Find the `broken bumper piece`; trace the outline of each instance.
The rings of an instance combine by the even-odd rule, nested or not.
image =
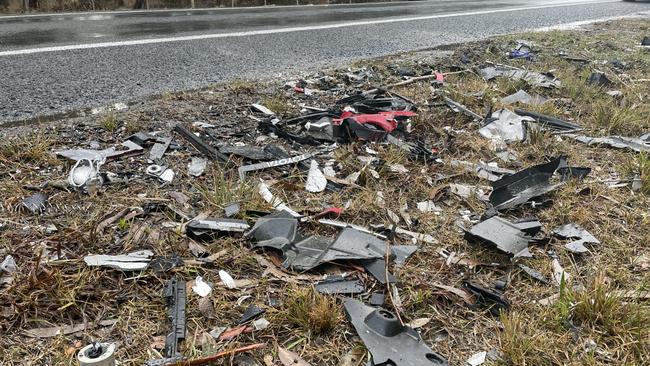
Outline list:
[[[344,303],[345,310],[357,333],[372,356],[371,366],[418,366],[422,365],[441,366],[449,365],[447,360],[427,347],[415,330],[402,324],[394,314],[384,309],[367,306],[359,301],[352,299],[346,299]]]

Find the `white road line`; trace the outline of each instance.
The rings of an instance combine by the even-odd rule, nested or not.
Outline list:
[[[187,41],[252,36],[295,32],[330,29],[359,26],[405,22],[424,20],[481,15],[551,8],[560,7],[573,6],[581,4],[599,4],[616,2],[619,0],[606,0],[600,1],[578,2],[559,4],[522,7],[443,14],[402,18],[383,19],[375,20],[351,22],[314,26],[292,27],[228,33],[206,34],[186,36],[131,40],[68,45],[24,49],[5,51],[0,52],[0,56],[10,56],[62,51],[102,48],[128,46],[154,44]]]

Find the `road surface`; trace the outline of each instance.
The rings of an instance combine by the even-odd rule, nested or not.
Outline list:
[[[556,0],[522,1],[432,0],[418,2],[324,6],[186,10],[163,11],[78,13],[0,17],[0,121],[18,120],[118,102],[127,102],[141,97],[168,91],[195,88],[236,78],[268,77],[287,70],[298,71],[324,65],[336,65],[350,60],[396,53],[567,23],[628,15],[650,10],[650,4],[600,0],[566,1]]]

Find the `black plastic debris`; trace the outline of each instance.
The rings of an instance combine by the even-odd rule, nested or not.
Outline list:
[[[298,220],[285,211],[279,211],[269,215],[259,218],[253,227],[245,236],[257,240],[253,247],[269,247],[282,250],[293,242],[296,239]]]
[[[386,299],[386,296],[382,293],[377,292],[373,292],[370,296],[369,301],[370,305],[377,307],[383,307]]]
[[[489,198],[490,202],[497,211],[511,208],[525,203],[535,198],[543,195],[557,188],[564,183],[551,184],[550,179],[557,169],[561,166],[567,166],[566,157],[561,156],[548,163],[538,165],[528,168],[509,176],[504,177],[497,181],[493,182],[493,190]]]
[[[591,172],[591,168],[587,167],[571,167],[565,166],[567,167],[560,167],[557,171],[560,175],[560,180],[563,182],[571,179],[582,180]]]
[[[37,193],[33,195],[25,198],[22,202],[22,206],[32,213],[32,214],[36,214],[44,212],[48,199],[46,195],[41,193]]]
[[[156,257],[151,260],[147,268],[155,272],[159,273],[163,273],[168,271],[174,268],[179,268],[184,266],[183,260],[177,254],[173,254],[166,257]]]
[[[646,37],[648,36],[644,37],[641,43],[642,46],[650,46],[650,37]]]
[[[497,315],[502,312],[508,310],[510,307],[510,303],[501,291],[486,288],[472,281],[465,281],[462,286],[473,294],[477,300],[477,305],[488,308],[492,314]]]
[[[347,279],[341,276],[333,276],[325,280],[319,282],[315,284],[315,288],[319,293],[326,294],[358,294],[363,293],[365,289],[362,282],[357,279]]]
[[[530,257],[532,256],[528,249],[528,244],[537,241],[535,236],[541,229],[541,225],[538,220],[519,223],[513,223],[498,216],[494,216],[475,225],[468,231],[465,234],[466,239],[473,241],[485,242],[493,244],[500,250],[515,257]]]
[[[237,234],[242,234],[251,228],[246,221],[233,219],[219,218],[208,218],[204,219],[195,219],[186,224],[186,233],[190,238],[200,240],[206,240],[221,236]]]
[[[589,251],[585,244],[600,244],[600,241],[589,232],[576,224],[570,223],[554,229],[553,234],[559,237],[567,239],[578,239],[564,245],[566,249],[574,253],[581,254]]]
[[[581,126],[576,124],[553,117],[521,109],[515,109],[515,113],[521,116],[525,116],[533,118],[536,122],[542,124],[543,127],[553,130],[563,132],[569,132],[582,130]]]
[[[640,138],[617,136],[599,137],[593,137],[574,135],[568,135],[571,137],[580,142],[590,145],[604,145],[620,149],[629,149],[638,152],[650,152],[650,140],[647,140]]]
[[[607,87],[613,84],[612,83],[606,76],[604,72],[595,71],[589,76],[588,81],[587,79],[588,84],[597,86],[602,87]]]
[[[345,299],[344,306],[347,314],[357,333],[372,356],[371,365],[386,366],[444,365],[448,365],[446,359],[434,352],[424,344],[416,330],[401,324],[396,315],[385,309],[368,306],[354,299]]]
[[[195,135],[190,131],[181,125],[176,125],[173,130],[179,134],[200,152],[208,158],[212,160],[217,160],[223,162],[228,162],[228,157],[220,152],[216,149],[200,138]]]
[[[360,262],[364,268],[368,273],[382,284],[391,283],[395,283],[396,279],[391,273],[386,270],[386,261],[383,259],[374,259],[370,260],[365,260]]]
[[[391,250],[395,257],[394,259],[394,263],[396,267],[400,267],[404,265],[410,256],[414,254],[419,248],[418,246],[414,245],[392,245]]]
[[[238,322],[238,324],[243,324],[248,322],[260,316],[266,312],[266,310],[255,305],[250,305],[245,311],[241,318]]]
[[[185,359],[180,352],[180,343],[185,340],[186,330],[186,285],[185,281],[179,280],[174,277],[166,283],[164,287],[163,294],[167,304],[167,311],[168,317],[171,323],[171,332],[166,336],[165,345],[163,352],[163,359],[156,359],[148,361],[144,365],[151,366],[171,364]]]
[[[534,269],[522,264],[518,264],[518,267],[525,273],[532,278],[540,282],[545,284],[549,284],[551,282],[545,278],[541,273],[535,270]]]

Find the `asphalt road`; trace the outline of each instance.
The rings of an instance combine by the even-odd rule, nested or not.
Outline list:
[[[194,88],[242,77],[269,77],[283,71],[297,71],[323,65],[332,65],[359,58],[382,55],[483,38],[492,35],[522,31],[561,24],[650,11],[650,3],[624,3],[620,1],[587,0],[568,3],[562,0],[532,1],[431,0],[422,2],[409,2],[381,4],[181,11],[111,12],[0,17],[0,121],[17,120],[117,102],[127,102],[141,97],[166,91]]]

